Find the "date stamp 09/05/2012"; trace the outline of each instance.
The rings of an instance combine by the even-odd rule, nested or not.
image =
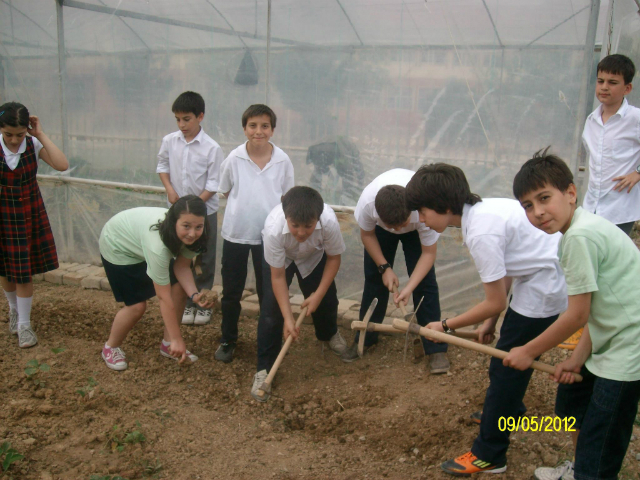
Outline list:
[[[576,431],[575,427],[576,417],[566,417],[562,418],[558,417],[544,416],[540,417],[536,416],[529,417],[523,416],[518,418],[510,417],[500,417],[498,421],[498,427],[500,431],[519,432],[517,431],[528,432],[557,432],[559,431],[572,432]]]

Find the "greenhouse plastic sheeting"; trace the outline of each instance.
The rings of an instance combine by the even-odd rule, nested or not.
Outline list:
[[[593,100],[584,87],[593,59],[593,42],[588,37],[592,9],[601,3],[582,0],[455,0],[443,1],[377,0],[278,0],[269,5],[266,0],[64,0],[58,9],[55,0],[1,0],[0,5],[1,98],[21,101],[41,118],[46,132],[59,146],[65,144],[72,177],[161,186],[155,170],[161,137],[177,129],[170,104],[185,89],[200,92],[207,101],[203,127],[228,153],[243,141],[241,114],[252,103],[268,103],[279,116],[273,141],[292,157],[297,185],[314,185],[328,203],[354,206],[362,189],[379,174],[393,167],[416,169],[422,164],[443,161],[463,167],[474,191],[484,196],[511,196],[511,181],[520,164],[547,144],[575,168],[583,115]],[[45,190],[60,253],[65,260],[98,262],[97,238],[104,221],[125,207],[164,204],[162,196],[90,187],[47,184]],[[463,308],[483,296],[478,277],[456,231],[445,233],[438,248],[438,272],[443,308]],[[362,247],[353,218],[343,218],[343,231],[348,247],[338,279],[341,295],[357,298],[362,287]]]

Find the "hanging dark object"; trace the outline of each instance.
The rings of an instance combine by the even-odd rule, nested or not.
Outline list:
[[[235,84],[249,86],[258,84],[258,70],[250,51],[246,49],[234,81]]]

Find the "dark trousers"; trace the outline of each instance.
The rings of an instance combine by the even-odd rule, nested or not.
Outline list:
[[[493,357],[490,362],[489,372],[490,384],[487,391],[484,403],[479,434],[475,440],[471,450],[473,454],[483,461],[494,463],[500,463],[506,461],[506,452],[508,451],[510,431],[499,431],[499,417],[512,417],[516,419],[526,412],[523,400],[533,370],[520,371],[503,365],[502,360]],[[539,335],[545,330],[557,319],[558,315],[545,318],[532,318],[521,315],[509,308],[506,313],[500,332],[500,337],[496,347],[501,350],[508,351],[515,347],[522,346]]]
[[[282,344],[284,325],[284,319],[274,294],[271,279],[271,267],[263,260],[262,270],[263,274],[263,290],[264,294],[258,326],[257,371],[265,370],[269,371],[273,365],[280,351]],[[317,309],[312,315],[313,322],[317,339],[321,341],[329,341],[337,331],[337,322],[338,302],[336,285],[333,281]],[[302,278],[294,261],[286,269],[286,281],[289,287],[295,274],[298,279],[299,286],[305,298],[309,296],[316,290],[320,283],[326,262],[326,253],[320,262],[306,278]]]
[[[217,212],[207,215],[207,219],[209,230],[209,236],[207,246],[207,251],[201,254],[201,265],[202,273],[198,276],[193,269],[192,270],[196,286],[199,291],[203,289],[211,289],[213,285],[215,273],[217,234]],[[196,306],[190,299],[187,299],[186,307],[191,307]]]
[[[364,256],[364,271],[365,281],[359,319],[363,319],[374,298],[378,298],[378,303],[370,321],[376,323],[382,323],[386,312],[390,293],[387,287],[383,284],[382,275],[378,272],[376,264],[365,249]],[[409,275],[411,275],[422,253],[422,248],[418,232],[414,231],[402,234],[394,234],[376,225],[375,233],[384,256],[393,268],[398,243],[401,242]],[[435,272],[435,268],[432,267],[413,292],[414,309],[418,306],[420,299],[424,296],[422,304],[416,314],[417,323],[423,327],[430,322],[440,320],[441,312],[439,302],[439,295]],[[448,343],[435,343],[421,336],[426,355],[447,351]],[[365,346],[374,345],[378,340],[378,332],[366,332]],[[359,331],[354,338],[357,343],[359,336]]]
[[[574,477],[579,480],[617,479],[630,441],[640,399],[640,381],[615,381],[596,376],[583,366],[581,373],[584,380],[579,383],[559,385],[556,401],[556,414],[560,417],[575,417],[574,428],[580,431],[576,449]]]
[[[625,234],[630,235],[632,230],[635,223],[636,222],[626,222],[628,223],[616,224],[616,226],[622,230]]]
[[[257,245],[241,244],[223,240],[222,266],[221,270],[223,287],[221,304],[222,318],[221,328],[222,334],[221,343],[235,343],[238,338],[238,321],[241,311],[241,300],[245,285],[247,274],[248,257],[251,252],[256,281],[256,291],[261,305],[263,297],[262,276],[263,248],[261,244]]]

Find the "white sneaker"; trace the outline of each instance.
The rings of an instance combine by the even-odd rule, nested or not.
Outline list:
[[[251,394],[253,398],[260,402],[266,402],[270,396],[270,393],[265,392],[264,396],[260,397],[258,393],[261,386],[262,386],[268,375],[266,368],[265,370],[258,371],[254,376],[253,384],[251,390]]]
[[[204,325],[210,322],[212,313],[212,309],[197,309],[197,311],[194,320],[194,325]]]
[[[9,329],[11,334],[16,335],[18,334],[18,315],[17,311],[10,311],[9,318]]]
[[[339,331],[328,341],[329,348],[337,355],[342,355],[348,348],[347,344],[345,340],[341,335]]]
[[[18,327],[18,331],[19,347],[22,348],[26,348],[31,347],[37,344],[37,337],[35,333],[30,326],[23,325]]]
[[[190,325],[194,324],[196,309],[195,307],[186,307],[183,314],[182,321],[181,323],[185,325]]]
[[[556,467],[540,467],[535,470],[534,477],[537,480],[574,480],[574,466],[572,462],[568,460],[565,460]]]

